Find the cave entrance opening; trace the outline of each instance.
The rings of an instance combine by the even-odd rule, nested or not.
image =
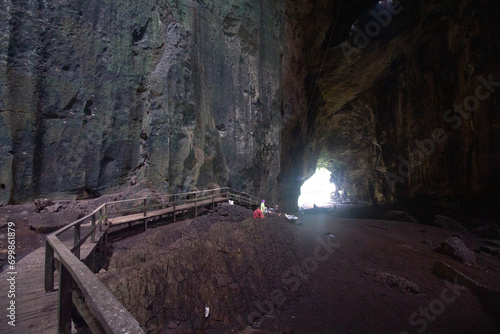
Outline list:
[[[331,205],[332,201],[332,197],[336,191],[336,185],[330,181],[331,179],[331,172],[325,168],[318,168],[315,173],[310,178],[305,181],[301,187],[300,195],[298,199],[298,206],[303,209],[307,209],[314,208],[315,204],[318,207],[327,207]]]

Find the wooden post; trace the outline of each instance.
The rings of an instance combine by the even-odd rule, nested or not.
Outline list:
[[[91,228],[94,229],[96,222],[95,213],[93,216],[92,214]],[[95,230],[94,230],[91,235],[91,242],[94,243],[95,243]]]
[[[100,233],[102,231],[102,227],[105,222],[105,220],[103,212],[103,208],[102,207],[99,211],[100,215],[99,224],[99,229]],[[104,207],[105,209],[105,206]]]
[[[54,251],[50,244],[46,241],[45,263],[45,290],[46,292],[53,291],[54,289]]]
[[[58,300],[58,333],[71,334],[71,320],[73,304],[72,301],[72,291],[73,279],[69,271],[65,267],[61,261],[59,270],[60,274]]]
[[[211,194],[212,198],[212,211],[214,208],[214,201],[215,195],[213,189],[212,192],[212,196]]]
[[[147,209],[146,207],[147,203],[147,199],[146,197],[143,201],[143,208],[144,224],[144,231],[147,231],[147,217],[146,219],[147,213]]]
[[[197,217],[197,193],[195,193],[195,217]]]
[[[176,210],[175,199],[175,195],[173,195],[173,213],[174,217],[172,218],[174,218],[174,222],[176,222]]]
[[[107,208],[107,204],[105,204],[104,209],[104,217],[105,217],[103,222],[104,224],[108,224],[107,217],[108,212],[106,211],[108,211]]]
[[[79,243],[81,234],[81,224],[76,224],[74,227],[74,246],[75,246]],[[80,259],[80,247],[78,247],[75,251],[74,255],[79,259]]]

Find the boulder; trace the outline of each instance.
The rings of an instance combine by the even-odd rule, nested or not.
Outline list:
[[[59,223],[52,224],[49,222],[44,221],[40,222],[31,223],[27,226],[29,226],[30,230],[34,231],[38,234],[48,234],[56,231],[60,229],[65,226],[67,225],[65,224],[57,224]]]
[[[34,216],[29,218],[29,222],[28,225],[29,229],[34,231],[39,234],[44,234],[51,233],[71,223],[84,216],[84,212],[78,209],[68,210],[61,210],[54,212],[50,212],[46,209],[38,214]]]
[[[36,208],[35,209],[36,212],[41,212],[47,208],[49,206],[51,206],[55,204],[49,199],[36,199],[34,202]]]
[[[53,213],[58,212],[62,209],[64,209],[64,208],[61,204],[57,203],[56,204],[48,206],[45,208],[49,213]]]
[[[366,269],[365,274],[373,275],[378,280],[385,285],[401,292],[405,292],[418,293],[419,289],[416,284],[403,277],[395,275],[390,273],[384,272],[374,269]]]
[[[454,230],[454,231],[465,232],[466,228],[454,219],[444,216],[440,215],[436,215],[434,218],[433,225],[439,227]]]
[[[440,249],[442,253],[455,259],[466,264],[472,265],[476,263],[476,258],[474,252],[468,249],[467,247],[461,239],[457,237],[451,237],[441,243]]]
[[[497,314],[500,314],[500,290],[492,287],[487,286],[471,279],[463,273],[457,270],[453,267],[443,262],[439,261],[434,264],[433,270],[433,274],[441,279],[454,283],[454,287],[459,293],[466,288],[470,289],[475,296],[476,296],[483,306],[483,310],[488,314],[500,325],[500,319]]]

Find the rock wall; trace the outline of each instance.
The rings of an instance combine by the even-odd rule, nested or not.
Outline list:
[[[153,186],[168,191],[184,191],[198,188],[228,185],[256,193],[273,188],[279,165],[282,90],[281,59],[283,40],[280,3],[261,1],[155,1],[134,2],[129,0],[111,1],[1,1],[0,26],[4,32],[0,38],[0,203],[27,201],[40,196],[66,197],[84,193],[105,192],[146,179]]]
[[[465,199],[483,194],[490,196],[499,187],[498,118],[498,27],[494,15],[499,6],[491,0],[471,1],[360,1],[352,5],[327,0],[301,1],[233,1],[153,0],[137,3],[129,0],[111,1],[1,1],[0,26],[4,32],[0,38],[0,204],[23,202],[42,196],[65,197],[111,191],[137,183],[173,192],[226,185],[263,196],[270,202],[279,202],[285,210],[295,210],[301,184],[321,165],[333,171],[332,178],[349,195],[381,204],[413,198],[450,197]],[[387,15],[388,6],[393,6],[392,14]]]
[[[447,199],[464,203],[476,198],[496,196],[499,184],[500,154],[496,148],[499,142],[500,120],[499,106],[500,69],[496,60],[499,56],[499,28],[494,15],[500,7],[496,2],[485,0],[479,2],[467,1],[452,2],[420,1],[406,1],[394,2],[393,14],[384,16],[378,7],[367,7],[352,28],[349,40],[322,48],[322,61],[308,63],[309,75],[313,80],[309,87],[309,97],[316,90],[317,103],[309,103],[309,112],[314,113],[310,133],[300,160],[314,167],[319,164],[333,171],[332,178],[349,194],[378,204],[405,200],[440,201]],[[298,176],[307,177],[311,170],[304,167]],[[325,40],[340,33],[330,30]],[[369,12],[368,8],[376,11],[378,19]],[[358,32],[358,28],[364,32],[364,40]],[[376,23],[380,29],[372,28]],[[297,181],[295,190],[301,185]]]

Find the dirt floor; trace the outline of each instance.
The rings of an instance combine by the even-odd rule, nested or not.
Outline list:
[[[296,221],[290,221],[280,218],[250,219],[249,224],[263,225],[271,234],[288,233],[289,227],[296,238],[296,243],[284,242],[277,246],[276,241],[267,245],[270,255],[263,257],[269,266],[278,266],[279,277],[269,271],[269,278],[279,284],[262,286],[261,290],[273,290],[253,292],[255,296],[249,299],[248,292],[242,292],[234,313],[227,322],[223,316],[213,323],[227,323],[223,326],[207,325],[199,332],[222,333],[226,332],[303,333],[496,333],[500,331],[499,318],[492,307],[483,304],[473,292],[461,285],[445,281],[432,273],[436,262],[444,262],[482,285],[493,289],[500,289],[500,256],[479,252],[480,246],[487,242],[469,234],[431,226],[404,222],[368,219],[355,219],[335,217],[331,213],[301,214]],[[453,236],[459,237],[469,249],[475,251],[476,265],[467,265],[437,251],[441,242]],[[116,243],[120,252],[135,248],[144,250],[145,240],[143,235]],[[298,257],[288,263],[272,262],[276,252],[287,253],[291,246]],[[151,235],[162,234],[181,235],[182,223],[162,227]],[[168,320],[175,325],[161,331],[167,333],[186,332],[186,327],[178,327],[179,322]],[[243,287],[248,282],[234,274],[232,279]],[[254,261],[262,261],[251,252],[247,256]],[[134,256],[132,252],[124,254],[126,259]],[[239,241],[243,248],[248,248],[244,241]],[[203,253],[210,253],[210,249],[203,248]],[[210,222],[216,224],[221,223],[216,219]],[[253,275],[250,269],[245,275]],[[496,303],[500,300],[496,294]]]
[[[300,216],[296,232],[300,239],[305,254],[313,258],[320,236],[334,235],[338,248],[323,262],[311,267],[310,274],[303,279],[311,284],[312,293],[300,299],[291,312],[276,319],[277,328],[285,327],[296,333],[399,333],[404,332],[415,333],[498,333],[500,328],[482,309],[481,302],[467,289],[457,288],[456,295],[451,295],[449,285],[431,273],[436,261],[444,261],[478,282],[496,288],[500,288],[500,259],[494,256],[476,253],[477,266],[466,265],[434,251],[440,243],[456,233],[451,231],[429,226],[400,222],[373,220],[359,220],[339,218],[319,214]],[[383,280],[380,271],[404,278],[418,286],[418,291],[402,290],[391,281]],[[462,233],[461,237],[470,249],[477,249],[482,241]]]
[[[273,254],[289,254],[293,246],[294,261],[279,264],[279,275],[273,274],[274,285],[269,298],[250,298],[246,296],[239,302],[246,303],[239,315],[241,321],[218,328],[205,326],[204,332],[220,333],[225,332],[300,333],[500,333],[499,315],[468,288],[445,281],[434,274],[433,269],[437,262],[444,262],[480,284],[493,289],[500,289],[500,255],[481,252],[481,246],[487,245],[489,241],[466,232],[460,233],[447,229],[413,223],[372,219],[341,218],[328,212],[298,215],[298,220],[290,221],[281,218],[251,219],[251,210],[248,214],[247,232],[264,224],[271,235],[290,230],[297,242],[273,240]],[[37,234],[30,223],[45,213],[36,213],[34,204],[0,207],[0,217],[16,221],[19,254],[25,254],[43,244],[44,234]],[[475,253],[476,265],[467,265],[437,251],[441,242],[456,235]],[[61,220],[70,219],[98,203],[94,201],[84,202],[67,202],[66,206],[72,209]],[[148,233],[178,233],[191,220],[152,229]],[[117,249],[122,241],[128,249],[142,242],[147,235],[138,236],[128,239],[115,238]],[[181,333],[180,328],[173,324],[162,332]],[[197,231],[197,238],[210,230],[209,226]],[[1,244],[3,250],[5,228],[1,228]],[[242,277],[232,277],[236,283]],[[204,224],[216,223],[205,219]],[[48,218],[55,214],[46,212]],[[266,268],[261,268],[265,278]]]

